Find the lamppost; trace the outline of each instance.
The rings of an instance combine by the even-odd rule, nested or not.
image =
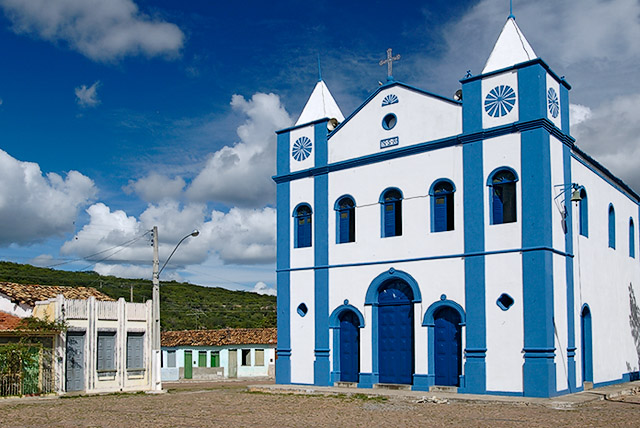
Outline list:
[[[152,315],[153,319],[152,334],[152,390],[157,391],[162,391],[161,378],[161,344],[160,321],[159,277],[160,274],[180,245],[184,240],[190,237],[195,237],[199,235],[199,231],[195,230],[181,239],[175,247],[163,265],[161,269],[158,269],[159,265],[158,242],[158,229],[155,225],[153,228],[153,255],[152,294]]]

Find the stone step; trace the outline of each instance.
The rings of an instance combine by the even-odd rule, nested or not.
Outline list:
[[[411,390],[411,385],[405,384],[393,384],[383,383],[373,384],[373,389],[378,389],[399,390]]]
[[[357,382],[351,382],[337,381],[339,382],[334,382],[334,386],[336,387],[347,388],[357,388]]]
[[[458,389],[457,387],[451,386],[450,386],[433,385],[429,387],[429,392],[440,392],[453,393],[457,393]]]
[[[585,391],[588,390],[592,390],[593,388],[593,382],[583,382],[583,387]]]

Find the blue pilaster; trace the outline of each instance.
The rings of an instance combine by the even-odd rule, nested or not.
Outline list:
[[[486,336],[485,281],[485,256],[474,256],[465,258],[465,308],[466,314],[465,385],[460,390],[469,393],[486,393]],[[485,226],[484,211],[483,141],[475,141],[463,145],[463,186],[464,220],[464,247],[466,253],[480,253],[484,251],[484,230]],[[475,80],[463,84],[463,130],[465,134],[482,130],[481,80]]]
[[[291,315],[290,300],[290,274],[288,270],[290,266],[290,228],[291,222],[290,211],[290,182],[277,183],[276,191],[277,205],[277,258],[276,262],[277,270],[277,321],[278,335],[276,369],[276,384],[291,384],[291,366],[290,319]],[[277,174],[281,175],[289,173],[289,157],[290,137],[288,132],[277,135]]]
[[[315,312],[315,338],[314,385],[327,386],[331,384],[330,368],[329,327],[329,309],[328,298],[329,288],[328,256],[328,215],[329,211],[328,198],[328,171],[322,168],[327,165],[328,156],[327,137],[327,120],[314,124],[315,168],[320,168],[319,172],[314,175],[314,254],[315,266],[322,266],[315,269],[315,286],[314,290]]]

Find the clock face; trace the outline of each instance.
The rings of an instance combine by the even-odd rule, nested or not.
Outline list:
[[[516,101],[516,95],[514,90],[508,85],[500,85],[492,89],[485,98],[484,104],[485,110],[490,117],[502,117],[510,113],[514,106]]]
[[[550,88],[548,91],[547,96],[547,102],[549,111],[553,118],[557,118],[559,114],[559,99],[557,94],[554,88]]]
[[[311,140],[307,137],[300,137],[294,142],[292,150],[292,157],[297,161],[303,161],[308,158],[312,151],[312,144]]]

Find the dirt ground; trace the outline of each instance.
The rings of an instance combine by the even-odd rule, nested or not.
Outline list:
[[[379,426],[398,427],[570,427],[640,427],[640,395],[629,396],[610,401],[593,402],[570,410],[559,410],[537,405],[458,403],[439,404],[419,403],[414,399],[393,397],[369,397],[363,394],[331,396],[254,393],[247,392],[245,382],[220,382],[222,383],[168,385],[169,392],[164,394],[122,394],[45,399],[0,400],[0,427],[14,427],[258,427],[375,427]]]

